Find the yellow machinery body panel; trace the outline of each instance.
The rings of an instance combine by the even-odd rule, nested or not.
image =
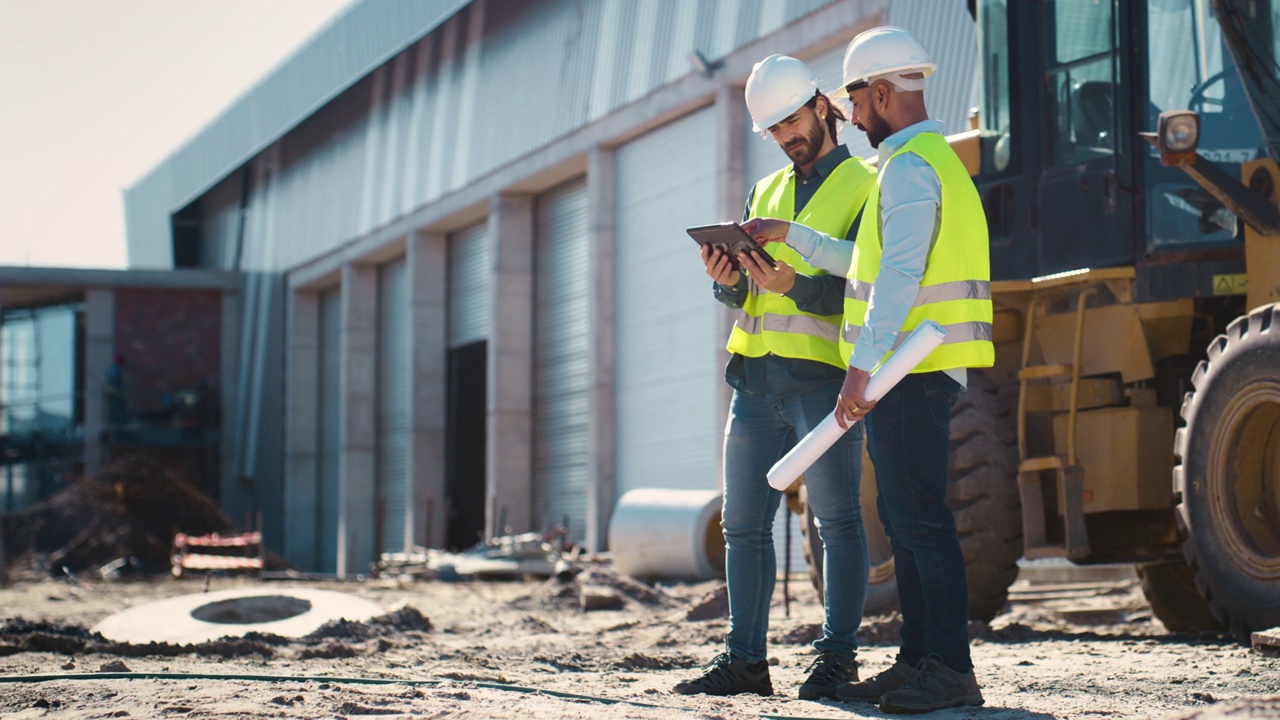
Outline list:
[[[1164,357],[1186,351],[1189,340],[1193,306],[1192,299],[1158,303],[1108,305],[1086,309],[1080,376],[1119,373],[1125,383],[1151,379],[1155,374],[1155,363]],[[1073,341],[1076,318],[1074,312],[1043,316],[1037,323],[1036,339],[1045,363],[1071,363],[1074,351]]]
[[[1170,479],[1174,463],[1173,446],[1174,431],[1172,409],[1160,407],[1114,407],[1079,412],[1077,416],[1077,448],[1079,465],[1083,468],[1082,506],[1086,513],[1120,510],[1141,510],[1173,507],[1174,501]],[[1066,447],[1068,416],[1060,413],[1053,418],[1055,446]]]
[[[1247,279],[1247,303],[1250,310],[1265,304],[1280,301],[1280,235],[1262,235],[1246,222],[1245,227]],[[1271,188],[1280,187],[1280,175],[1275,162],[1269,159],[1246,162],[1240,169],[1244,182],[1249,183],[1254,174],[1259,171],[1271,174]]]

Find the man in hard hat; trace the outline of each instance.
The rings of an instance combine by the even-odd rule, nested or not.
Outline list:
[[[983,208],[971,178],[944,138],[942,123],[928,118],[923,96],[924,82],[936,67],[919,41],[901,28],[883,27],[863,32],[851,42],[844,57],[844,87],[832,94],[850,98],[853,121],[879,153],[879,173],[851,253],[840,350],[849,367],[834,411],[842,427],[865,418],[868,447],[875,467],[880,517],[891,542],[903,622],[900,649],[894,664],[871,679],[838,687],[841,700],[879,702],[882,711],[917,712],[984,702],[972,668],[967,635],[967,579],[954,519],[946,502],[950,412],[967,381],[967,368],[993,365],[988,236]],[[936,321],[947,329],[945,342],[877,403],[864,396],[871,372],[893,351],[896,342],[926,319]],[[759,221],[743,226],[761,242],[785,242],[808,258],[847,244],[797,223]]]
[[[728,695],[742,693],[773,694],[766,654],[767,623],[777,570],[771,529],[782,495],[768,485],[766,474],[772,465],[829,413],[845,374],[837,340],[843,309],[845,278],[816,269],[784,244],[769,248],[776,266],[743,253],[736,258],[745,272],[732,269],[729,256],[705,246],[701,255],[718,300],[738,312],[727,347],[731,354],[724,376],[734,390],[725,437],[722,523],[727,549],[726,569],[730,617],[725,651],[707,665],[701,677],[676,685],[676,693]],[[755,132],[767,133],[793,162],[757,182],[748,197],[746,217],[777,217],[800,220],[837,237],[852,237],[875,171],[836,142],[837,123],[845,117],[819,90],[815,74],[801,60],[774,54],[755,66],[744,91]],[[866,594],[868,559],[859,501],[862,433],[850,432],[805,473],[808,502],[814,512],[824,549],[824,605],[826,616],[822,637],[813,643],[817,653],[797,694],[803,699],[834,698],[837,685],[857,680],[856,637]]]

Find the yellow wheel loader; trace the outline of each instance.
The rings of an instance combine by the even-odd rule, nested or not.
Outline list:
[[[990,234],[996,365],[974,372],[952,419],[952,502],[968,568],[971,617],[989,619],[1002,609],[1020,558],[1063,558],[1077,564],[1134,563],[1154,613],[1169,629],[1228,630],[1246,644],[1252,632],[1280,625],[1280,172],[1280,31],[1280,0],[970,0],[979,36],[980,90],[973,128],[950,139],[970,169],[983,200]],[[864,462],[863,502],[874,565],[867,614],[890,610],[896,602],[891,553],[875,514],[874,470]],[[819,569],[821,546],[809,520],[807,551]]]

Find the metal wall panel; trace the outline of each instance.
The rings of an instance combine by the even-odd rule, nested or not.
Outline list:
[[[619,147],[616,154],[615,282],[615,463],[617,498],[638,487],[716,489],[722,430],[717,421],[717,391],[723,380],[717,352],[726,339],[717,336],[716,316],[722,307],[712,297],[711,280],[707,277],[684,228],[716,221],[715,109],[707,107]]]
[[[586,527],[588,415],[589,292],[589,234],[586,184],[579,181],[539,197],[535,203],[533,425],[534,520],[543,531],[567,520],[574,537],[581,538]]]
[[[491,325],[493,249],[488,224],[483,223],[452,235],[449,239],[448,278],[448,340],[450,349],[488,339]]]
[[[410,400],[412,396],[410,364],[411,317],[406,260],[402,258],[382,265],[378,271],[378,314],[377,341],[378,345],[377,460],[377,492],[383,515],[380,552],[401,552],[412,542],[407,533],[410,509],[409,498]]]
[[[167,231],[159,232],[153,210],[167,205],[160,218],[188,203],[234,169],[275,141],[317,110],[468,4],[471,0],[379,0],[375,2],[355,2],[205,128],[192,141],[181,147],[128,192],[125,203],[137,212],[126,212],[131,267],[169,267],[171,262]]]
[[[199,245],[199,266],[203,268],[226,270],[234,270],[236,245],[241,226],[241,196],[245,173],[239,172],[229,176],[208,192],[200,201],[201,215],[204,219]]]
[[[930,117],[945,122],[947,134],[968,131],[967,115],[970,109],[978,105],[976,78],[978,68],[976,24],[968,11],[966,0],[892,0],[888,10],[888,23],[902,27],[912,32],[928,50],[938,68],[926,82],[925,98]]]
[[[319,383],[318,462],[318,495],[315,542],[316,554],[313,565],[318,572],[331,573],[336,571],[338,537],[339,500],[339,481],[341,457],[340,386],[341,348],[341,289],[336,288],[320,293]]]
[[[888,11],[889,23],[908,29],[920,39],[938,65],[938,70],[926,81],[925,100],[931,117],[944,122],[947,134],[966,131],[968,111],[978,103],[975,85],[977,70],[976,26],[963,0],[891,0]],[[759,135],[750,132],[751,123],[749,113],[745,120],[748,129],[745,170],[747,190],[759,179],[790,162],[772,139],[759,140]],[[805,60],[818,77],[820,89],[827,93],[841,85],[845,44]],[[838,138],[856,156],[874,158],[877,152],[869,144],[864,133],[851,125],[843,124]]]
[[[289,150],[272,181],[290,186],[276,198],[283,223],[273,267],[280,269],[300,264],[465,185],[691,73],[698,72],[689,55],[696,50],[711,62],[834,1],[828,0],[477,0],[361,2],[299,51],[189,143],[125,193],[131,267],[171,267],[168,217],[273,143],[291,147],[321,113],[344,118],[332,131],[295,154]],[[880,9],[874,0],[866,0],[869,13]],[[501,87],[500,101],[486,91]]]

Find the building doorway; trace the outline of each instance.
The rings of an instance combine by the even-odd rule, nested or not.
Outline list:
[[[479,341],[451,349],[448,358],[448,390],[446,428],[445,529],[445,547],[457,551],[468,549],[484,539],[486,499],[486,384],[487,342]]]

